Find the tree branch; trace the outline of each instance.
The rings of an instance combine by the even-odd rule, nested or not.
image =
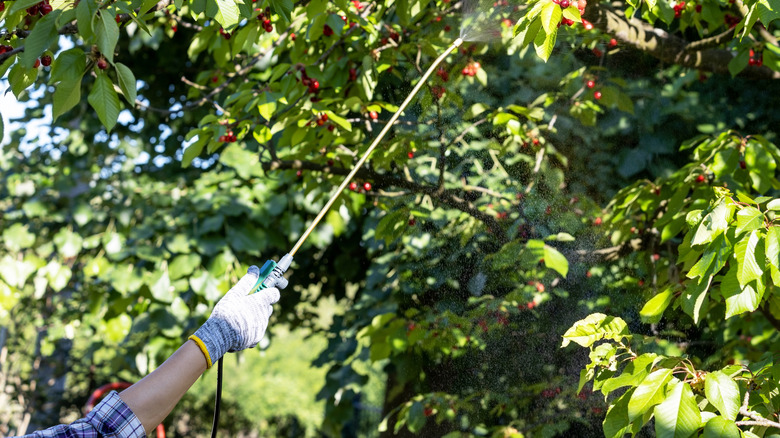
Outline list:
[[[627,45],[646,53],[664,62],[716,73],[729,75],[728,65],[734,56],[731,50],[726,49],[704,48],[697,50],[689,50],[690,44],[685,40],[636,18],[627,18],[619,2],[611,5],[601,4],[597,7],[591,7],[587,8],[584,18],[592,22],[594,26],[606,33],[610,34],[621,40]],[[762,79],[780,79],[780,72],[775,72],[767,67],[749,66],[740,72],[739,76]]]
[[[390,175],[376,172],[362,167],[355,175],[360,178],[372,180],[376,187],[396,187],[403,188],[416,193],[423,193],[444,205],[461,211],[483,222],[496,237],[501,244],[508,242],[507,236],[494,217],[477,209],[472,203],[459,196],[458,191],[452,189],[441,191],[436,186],[420,184],[416,182],[403,179]],[[268,162],[263,162],[262,166],[265,171],[292,169],[318,171],[338,175],[347,175],[351,169],[316,164],[312,162],[299,160],[277,160]]]
[[[748,410],[747,405],[748,407],[750,391],[746,391],[741,408],[740,406],[739,414],[746,417],[751,418],[752,421],[737,421],[736,426],[757,426],[772,427],[780,429],[780,423],[769,420],[762,417],[757,412]]]

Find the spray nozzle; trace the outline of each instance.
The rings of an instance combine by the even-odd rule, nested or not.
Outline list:
[[[291,264],[293,257],[289,254],[284,255],[278,263],[272,260],[267,260],[264,265],[260,268],[260,274],[257,282],[253,287],[253,294],[263,289],[274,287],[281,290],[287,287],[288,283],[287,279],[283,276],[284,274]]]

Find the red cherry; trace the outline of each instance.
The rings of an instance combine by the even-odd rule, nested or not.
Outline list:
[[[291,33],[290,35],[290,39],[293,41],[295,41],[296,38],[296,34],[295,33]]]
[[[740,168],[742,169],[746,169],[746,162],[743,160],[739,162]]]
[[[595,81],[591,80],[588,80],[586,84],[588,88],[594,88],[595,86]]]
[[[377,120],[378,118],[378,113],[375,111],[370,111],[369,116],[372,120]]]
[[[351,81],[355,81],[357,78],[357,70],[354,68],[350,68],[349,71],[349,80]]]
[[[698,175],[696,179],[696,182],[699,183],[703,183],[705,180],[705,176],[703,175]]]
[[[660,259],[660,255],[656,253],[652,255],[652,260],[654,261],[658,261]]]
[[[414,158],[414,153],[415,152],[411,151],[407,153],[408,158],[410,159]]]
[[[425,417],[429,417],[429,416],[433,415],[434,411],[433,409],[429,407],[425,407],[423,412]],[[456,347],[453,347],[453,349],[456,349]]]
[[[562,9],[565,9],[569,7],[570,5],[570,1],[568,0],[560,0],[559,4]]]
[[[122,19],[120,14],[116,14],[115,19],[115,20],[117,23],[121,23]]]
[[[410,218],[408,222],[408,225],[411,226],[415,226],[416,222],[415,218]]]
[[[602,219],[601,217],[597,217],[596,219],[595,217],[593,224],[596,226],[600,226],[602,223]]]
[[[618,44],[616,39],[615,38],[611,38],[609,42],[609,47],[614,47]]]
[[[327,37],[331,36],[334,33],[332,28],[328,25],[326,23],[323,28],[323,35],[325,35]]]
[[[702,6],[701,4],[697,4],[695,7],[695,11],[698,13],[701,13],[702,11]]]
[[[370,182],[366,182],[363,184],[363,188],[367,191],[370,191],[372,188],[372,186]]]
[[[302,171],[300,170],[299,169],[296,173],[296,177],[300,178],[302,175]]]
[[[353,191],[356,191],[358,186],[356,182],[351,182],[349,185],[349,189]]]
[[[108,62],[103,58],[102,58],[97,61],[97,66],[99,69],[104,70],[108,68]]]
[[[53,7],[50,4],[46,3],[46,4],[39,6],[40,13],[43,15],[46,15],[52,12],[53,11]]]
[[[34,63],[33,68],[37,68],[39,67],[41,63],[40,59],[36,59]]]
[[[45,55],[40,58],[41,60],[41,64],[46,67],[50,66],[52,62],[52,60],[51,56],[47,55]]]
[[[4,11],[5,9],[5,5],[4,1],[0,1],[0,12]]]
[[[602,97],[602,93],[600,91],[596,91],[595,93],[594,91],[594,97],[596,100],[600,100]]]

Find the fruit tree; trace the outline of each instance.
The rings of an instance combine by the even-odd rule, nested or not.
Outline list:
[[[312,365],[328,371],[317,395],[325,411],[314,429],[325,436],[611,436],[625,435],[761,437],[780,436],[780,293],[780,232],[775,225],[780,205],[777,97],[780,93],[780,0],[546,0],[478,2],[449,0],[253,0],[0,0],[0,70],[24,114],[4,125],[7,141],[0,154],[0,401],[0,433],[12,434],[76,418],[89,390],[117,378],[134,381],[161,362],[207,317],[210,308],[248,266],[285,254],[436,56],[460,36],[466,41],[444,61],[298,254],[272,323],[299,336],[319,336],[328,342]],[[268,436],[301,436],[290,423],[243,414],[240,406],[230,411],[229,434],[251,431]],[[206,416],[179,410],[165,425],[187,436],[199,434]],[[372,399],[367,388],[378,377],[382,396]]]

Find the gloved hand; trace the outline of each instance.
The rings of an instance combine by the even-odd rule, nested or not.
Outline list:
[[[189,338],[196,342],[206,357],[208,368],[228,351],[238,351],[256,346],[263,337],[273,310],[271,305],[277,302],[280,297],[279,289],[273,288],[265,289],[248,296],[258,279],[260,269],[256,266],[251,266],[246,274],[216,305],[209,319]]]

